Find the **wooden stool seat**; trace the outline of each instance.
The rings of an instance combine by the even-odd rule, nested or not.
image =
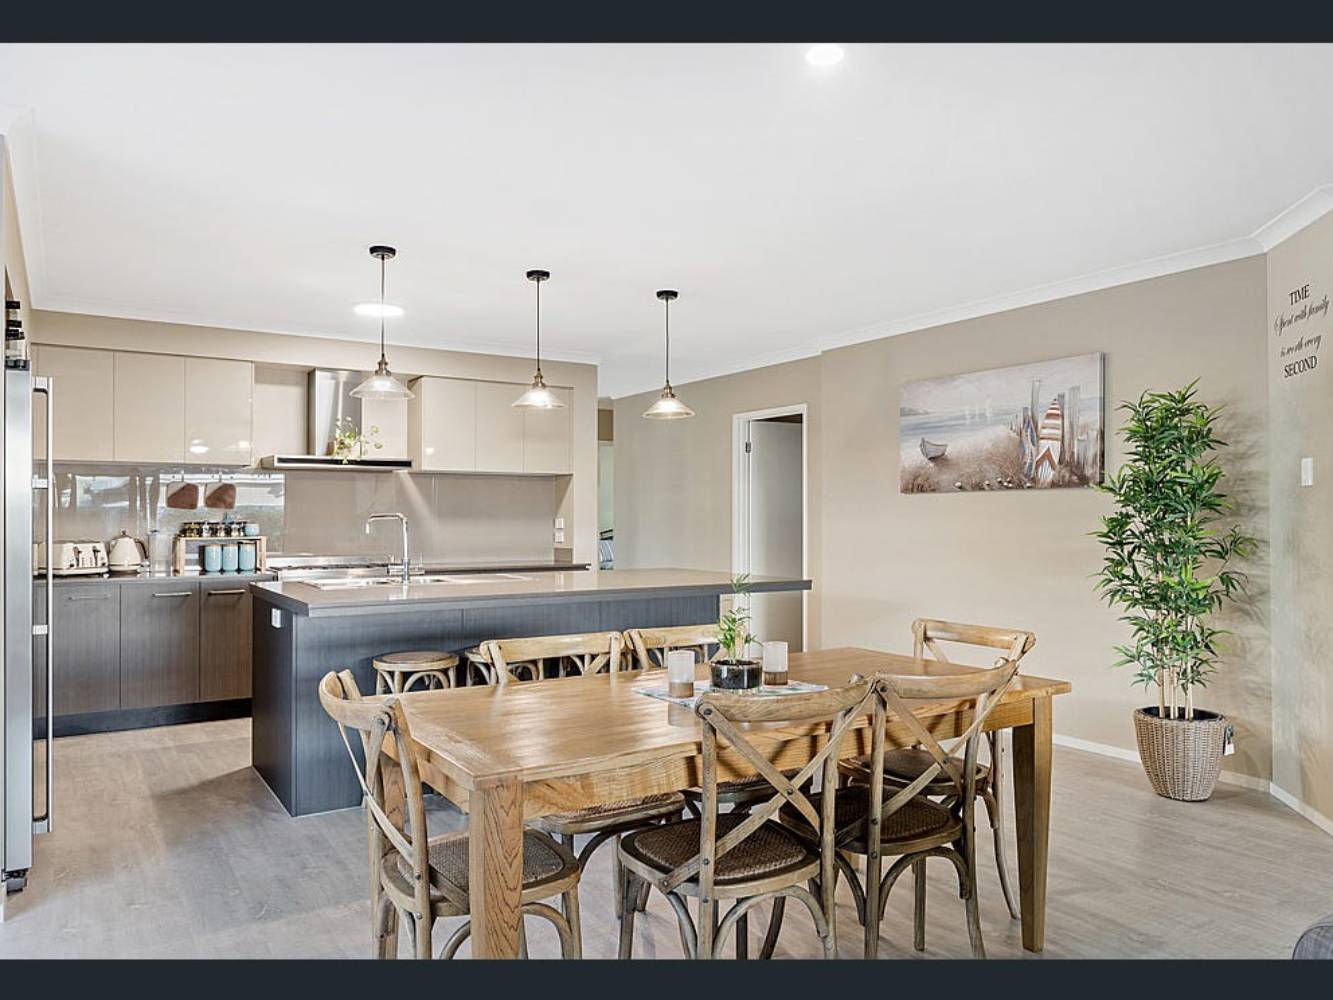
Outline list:
[[[373,659],[372,664],[376,672],[376,694],[392,693],[399,694],[409,692],[419,681],[424,681],[426,688],[450,688],[454,686],[454,674],[459,661],[458,655],[448,652],[416,650],[384,654]]]

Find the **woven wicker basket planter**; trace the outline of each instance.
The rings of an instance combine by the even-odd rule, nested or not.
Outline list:
[[[1141,761],[1154,791],[1161,796],[1184,801],[1203,801],[1210,797],[1219,776],[1229,722],[1223,715],[1195,709],[1194,719],[1161,719],[1155,706],[1134,711],[1134,722]]]

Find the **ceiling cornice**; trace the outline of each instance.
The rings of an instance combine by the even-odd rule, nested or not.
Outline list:
[[[1266,253],[1326,214],[1333,210],[1333,185],[1326,185],[1317,188],[1255,231],[1251,237],[1259,243]]]

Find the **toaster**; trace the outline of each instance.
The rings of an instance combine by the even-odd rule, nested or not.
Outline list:
[[[108,573],[108,561],[105,543],[101,541],[88,540],[86,541],[57,541],[53,543],[53,557],[52,570],[53,574],[62,576],[96,574]],[[34,567],[44,571],[46,563],[45,558],[45,543],[37,543],[34,547]]]

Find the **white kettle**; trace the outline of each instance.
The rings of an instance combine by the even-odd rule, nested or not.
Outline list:
[[[147,557],[147,553],[142,542],[122,530],[120,534],[107,543],[107,559],[108,569],[113,572],[138,572]]]

